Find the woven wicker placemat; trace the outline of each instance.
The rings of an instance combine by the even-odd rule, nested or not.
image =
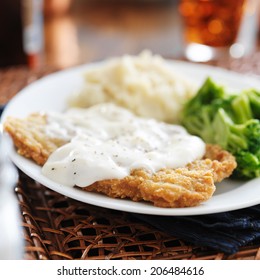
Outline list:
[[[260,244],[244,247],[237,253],[233,255],[226,255],[208,248],[195,246],[178,238],[166,234],[135,218],[129,213],[92,206],[72,199],[55,192],[41,185],[21,172],[15,190],[20,208],[24,243],[24,259],[93,259],[97,260],[110,259],[190,259],[260,259]],[[0,104],[4,104],[26,85],[39,78],[56,70],[46,67],[33,72],[24,66],[0,70]],[[260,76],[260,54],[256,53],[252,56],[242,60],[218,62],[214,63],[215,65],[242,72],[252,73]]]
[[[24,230],[25,250],[24,259],[92,259],[99,260],[110,259],[114,260],[121,259],[127,260],[134,259],[203,259],[260,259],[260,250],[259,245],[255,245],[244,247],[237,253],[233,255],[226,255],[207,248],[194,246],[182,240],[166,234],[136,219],[129,213],[107,209],[86,204],[72,199],[57,193],[39,184],[22,173],[20,175],[20,181],[15,190],[17,195],[21,210]]]

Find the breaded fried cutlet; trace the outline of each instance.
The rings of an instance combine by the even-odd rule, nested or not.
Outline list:
[[[128,198],[134,201],[148,201],[159,207],[189,207],[198,205],[206,201],[211,198],[215,190],[215,182],[219,182],[231,175],[236,166],[235,158],[229,153],[218,146],[206,144],[206,152],[203,159],[192,162],[181,168],[173,169],[167,168],[154,173],[150,173],[143,169],[132,170],[131,174],[122,179],[112,179],[99,181],[80,189],[85,191],[102,193],[108,196],[116,198]],[[21,119],[10,117],[4,122],[4,128],[11,136],[19,154],[35,161],[38,165],[43,166],[52,152],[66,143],[63,139],[51,138],[45,134],[45,126],[47,122],[46,116],[37,113],[31,115],[25,119]]]
[[[135,201],[139,201],[143,200],[153,202],[155,206],[162,207],[170,207],[174,208],[181,207],[189,207],[198,205],[203,202],[208,200],[213,194],[215,190],[215,182],[220,182],[225,178],[229,177],[236,166],[236,162],[233,156],[216,145],[206,145],[206,153],[203,159],[195,161],[181,168],[173,169],[167,168],[154,173],[149,173],[145,170],[133,170],[131,175],[119,180],[107,180],[99,181],[83,189],[87,191],[93,191],[103,193],[111,197],[130,198]]]
[[[4,130],[9,133],[16,147],[19,154],[27,158],[34,160],[37,164],[42,166],[47,160],[50,154],[58,148],[66,143],[63,139],[53,138],[48,137],[45,132],[46,116],[38,113],[33,113],[25,119],[21,119],[17,118],[9,117],[4,124]]]

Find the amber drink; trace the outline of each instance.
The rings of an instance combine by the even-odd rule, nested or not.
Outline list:
[[[223,50],[229,48],[236,43],[244,18],[248,3],[252,0],[180,0],[179,7],[180,16],[182,16],[184,28],[183,32],[186,45],[186,55],[189,59],[189,55],[196,59],[205,56],[205,58],[212,58],[213,52],[218,54],[223,53]],[[200,48],[204,45],[204,49]]]
[[[234,43],[238,34],[241,21],[246,0],[180,0],[179,11],[183,18],[185,27],[184,31],[185,33],[185,38],[187,42],[192,42],[214,47],[222,47],[229,46]]]

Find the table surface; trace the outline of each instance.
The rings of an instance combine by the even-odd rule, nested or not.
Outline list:
[[[60,67],[64,67],[84,62],[103,59],[109,56],[118,56],[126,53],[137,54],[144,49],[149,49],[153,52],[168,57],[178,57],[182,55],[183,48],[182,27],[181,21],[177,9],[177,1],[167,1],[144,1],[140,3],[136,1],[95,1],[86,1],[82,4],[83,1],[75,1],[71,8],[70,12],[58,17],[46,17],[45,26],[45,44],[47,52],[45,58],[49,64],[54,64]]]
[[[36,182],[21,172],[15,191],[21,211],[21,219],[23,231],[22,236],[25,243],[24,259],[193,259],[260,259],[260,242],[242,247],[235,255],[229,255],[207,248],[195,246],[173,236],[168,235],[137,219],[129,213],[100,208],[79,202],[52,191]],[[81,1],[75,1],[73,7],[67,13],[46,17],[45,26],[45,43],[44,62],[38,69],[31,69],[25,65],[14,65],[0,69],[0,104],[5,104],[22,88],[32,82],[54,71],[75,65],[126,53],[136,54],[145,48],[149,49],[168,58],[182,59],[182,45],[179,40],[181,27],[176,9],[176,1],[166,1],[162,4],[135,4],[127,2],[110,6],[104,3],[100,5],[92,2],[83,5]],[[243,59],[228,59],[209,62],[209,64],[214,65],[249,75],[260,76],[260,52],[256,51]]]

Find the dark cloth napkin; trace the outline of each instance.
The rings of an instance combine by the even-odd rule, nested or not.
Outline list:
[[[255,206],[239,210],[221,213],[196,216],[159,216],[135,214],[135,217],[142,220],[156,228],[176,237],[187,241],[195,245],[209,247],[221,252],[228,254],[233,254],[237,252],[241,246],[244,246],[256,241],[260,241],[260,205]]]
[[[1,115],[5,107],[5,105],[1,105],[0,103],[0,117],[1,119]]]

